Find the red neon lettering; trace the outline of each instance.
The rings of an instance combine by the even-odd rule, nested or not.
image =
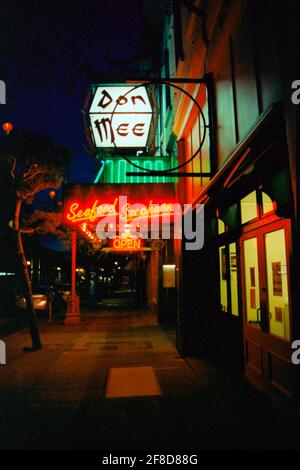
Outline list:
[[[113,248],[117,249],[118,250],[133,250],[133,249],[137,250],[141,248],[141,240],[139,239],[116,239],[114,240],[113,241]]]
[[[119,200],[117,196],[112,204],[108,203],[99,204],[99,200],[95,200],[92,205],[81,208],[80,207],[78,202],[72,202],[66,215],[66,220],[70,222],[75,223],[86,221],[94,222],[96,220],[108,215],[119,216],[121,220],[131,220],[143,218],[149,218],[157,216],[170,215],[174,213],[173,203],[169,203],[153,204],[152,200],[149,202],[147,207],[134,208],[131,203],[127,203],[121,206],[117,207]]]

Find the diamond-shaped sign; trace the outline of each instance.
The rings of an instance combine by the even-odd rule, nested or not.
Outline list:
[[[145,86],[115,86],[111,85],[105,86],[97,86],[97,88],[89,110],[90,121],[96,147],[99,148],[110,148],[114,147],[123,148],[138,148],[145,147],[147,143],[153,112]]]

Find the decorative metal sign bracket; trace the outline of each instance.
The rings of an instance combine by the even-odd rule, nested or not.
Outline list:
[[[167,85],[178,89],[188,95],[198,109],[202,116],[204,121],[204,137],[201,142],[198,150],[193,154],[191,158],[177,167],[176,168],[163,171],[144,171],[126,172],[126,176],[136,176],[151,177],[155,176],[176,177],[212,177],[212,172],[184,172],[176,171],[188,164],[199,152],[204,142],[207,129],[209,129],[210,143],[210,157],[212,170],[215,170],[216,158],[216,149],[215,140],[216,132],[215,104],[214,87],[212,74],[207,74],[200,78],[151,78],[150,80],[142,79],[127,79],[126,83],[155,84]],[[210,123],[206,124],[202,111],[199,105],[196,101],[187,91],[182,89],[178,85],[188,83],[205,84],[207,88],[208,114],[209,122]]]

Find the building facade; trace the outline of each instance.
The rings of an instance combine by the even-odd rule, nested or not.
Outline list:
[[[164,112],[165,117],[172,115],[172,134],[177,143],[179,164],[188,160],[192,155],[197,154],[181,171],[199,174],[194,177],[178,178],[177,195],[180,203],[205,204],[205,240],[203,250],[187,251],[175,240],[175,258],[180,274],[177,296],[178,346],[183,354],[205,354],[211,352],[224,356],[243,370],[246,378],[254,385],[286,408],[293,408],[297,400],[297,378],[299,371],[291,362],[292,342],[300,337],[300,309],[297,282],[299,278],[299,174],[296,139],[296,107],[291,100],[291,84],[296,78],[296,37],[295,2],[282,3],[271,1],[217,0],[192,2],[180,1],[170,2],[165,21],[162,77],[168,70],[170,79],[206,79],[197,83],[188,82],[181,86],[201,105],[205,122],[188,96],[175,88]],[[198,152],[205,130],[206,136],[203,144]]]

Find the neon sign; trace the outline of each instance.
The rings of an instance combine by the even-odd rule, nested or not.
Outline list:
[[[147,205],[136,203],[138,204],[132,204],[127,202],[127,196],[121,196],[116,198],[112,204],[100,203],[99,200],[95,200],[90,206],[84,206],[77,202],[71,203],[66,214],[66,221],[70,222],[73,224],[85,222],[93,222],[104,217],[113,216],[118,216],[121,221],[127,221],[138,220],[151,217],[171,215],[174,214],[173,202],[165,202],[158,204],[150,200]]]
[[[154,189],[152,184],[144,184],[142,188],[140,184],[111,184],[103,183],[99,185],[90,184],[84,185],[64,185],[64,221],[74,230],[78,230],[94,244],[98,244],[101,249],[113,250],[113,248],[104,248],[107,244],[107,240],[124,239],[163,240],[172,239],[186,239],[185,245],[187,250],[200,250],[204,243],[204,207],[198,203],[195,208],[190,204],[182,205],[176,201],[173,184],[168,183],[156,184]]]
[[[168,183],[155,185],[155,192],[152,184],[144,184],[142,189],[140,184],[109,184],[103,183],[99,185],[88,184],[84,185],[64,185],[63,219],[70,228],[81,231],[81,235],[93,243],[100,240],[120,238],[141,239],[148,239],[147,233],[151,229],[152,238],[158,239],[163,228],[168,229],[178,216],[178,209],[173,184]]]
[[[135,148],[146,147],[153,113],[146,89],[144,86],[136,88],[132,86],[109,86],[97,86],[89,111],[90,120],[96,148],[113,148],[114,146],[126,148]]]
[[[140,239],[135,239],[129,238],[123,239],[117,238],[113,240],[108,241],[110,242],[109,244],[114,250],[119,251],[137,251],[143,248],[144,246],[144,240]]]

